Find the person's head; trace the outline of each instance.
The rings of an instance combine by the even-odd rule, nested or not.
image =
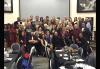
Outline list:
[[[97,45],[94,44],[90,45],[90,47],[92,50],[92,52],[96,52],[96,46]]]
[[[36,21],[39,21],[39,16],[35,16]]]
[[[79,33],[79,37],[82,38],[83,36],[83,34],[81,33]]]
[[[46,20],[49,20],[49,16],[46,16]]]
[[[67,25],[72,26],[72,23],[70,22],[67,23],[69,24]]]
[[[51,18],[51,22],[55,22],[56,20],[54,16]]]
[[[21,35],[22,34],[23,37],[25,35],[25,31],[22,31]]]
[[[58,20],[60,20],[60,17],[57,17]]]
[[[81,21],[81,17],[78,17],[78,20]]]
[[[58,32],[56,30],[54,33],[55,36],[58,36]]]
[[[86,23],[89,19],[87,16],[85,19]]]
[[[64,16],[64,20],[67,20],[67,16]]]
[[[70,29],[69,25],[67,25],[66,28],[68,31]]]
[[[83,18],[80,20],[84,22],[84,18]]]
[[[33,16],[30,16],[30,21],[33,21]]]
[[[64,19],[63,20],[62,18],[61,23],[64,23]]]
[[[76,29],[80,28],[79,27],[78,24],[75,24],[74,27]]]
[[[69,18],[69,22],[72,22],[72,18],[70,16]]]
[[[39,31],[42,31],[42,27],[40,25],[38,28]]]
[[[35,33],[36,32],[31,32],[31,36],[32,34],[34,37]]]
[[[77,21],[77,17],[74,17],[74,22]]]
[[[46,32],[47,35],[50,35],[50,31],[48,29]]]
[[[27,19],[27,26],[30,26],[31,24],[30,19]]]
[[[79,38],[74,39],[77,41],[75,42],[79,42]]]
[[[40,21],[43,22],[44,21],[43,17],[40,17]]]
[[[43,33],[39,34],[39,38],[42,39],[46,38],[45,37],[45,34],[42,32]]]
[[[17,17],[17,21],[20,21],[22,19],[19,17]]]

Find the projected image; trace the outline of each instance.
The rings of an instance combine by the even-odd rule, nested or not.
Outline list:
[[[13,9],[12,0],[4,0],[4,12],[9,12],[7,13],[13,12]]]
[[[96,10],[96,0],[78,0],[77,3],[78,1],[77,6],[77,11],[80,12],[95,12]]]

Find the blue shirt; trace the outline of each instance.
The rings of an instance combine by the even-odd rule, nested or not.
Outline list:
[[[90,22],[87,22],[86,27],[87,28],[88,28],[91,33],[91,26]]]

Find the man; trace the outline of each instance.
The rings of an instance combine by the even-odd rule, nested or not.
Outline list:
[[[57,49],[61,49],[65,46],[62,36],[59,35],[58,32],[54,32],[54,34],[52,40],[53,46]]]
[[[79,38],[79,33],[81,33],[81,31],[77,23],[76,25],[75,23],[74,28],[73,34],[74,42],[76,38]]]
[[[80,41],[82,46],[81,46],[83,49],[83,58],[86,58],[87,56],[87,50],[88,44],[85,38],[84,38],[82,33],[80,33],[79,36],[79,41]]]
[[[89,29],[85,27],[83,31],[83,35],[87,41],[89,44],[90,42],[90,38],[92,35],[92,34],[89,30]]]
[[[74,65],[75,63],[75,61],[73,61],[67,60],[62,58],[64,57],[60,57],[58,53],[57,55],[55,51],[52,51],[52,55],[50,61],[51,59],[51,63],[52,69],[59,69],[60,66],[65,66],[65,68],[72,69],[73,69],[71,65]],[[77,49],[70,47],[68,47],[69,52],[72,51],[70,52],[75,52]]]
[[[95,46],[94,44],[90,46],[92,51],[90,55],[87,57],[86,63],[94,67],[96,67],[96,44]]]
[[[30,16],[30,20],[33,32],[34,30],[35,32],[36,28],[35,21],[33,21],[33,16]]]
[[[91,33],[92,27],[91,29],[91,24],[88,18],[87,19],[86,24],[86,28],[88,28]]]
[[[14,25],[17,30],[18,28],[18,24],[22,23],[21,22],[21,18],[19,17],[17,17],[17,21],[14,22]]]
[[[35,20],[34,23],[35,21],[35,25],[40,25],[39,16],[35,16]]]
[[[34,35],[36,33],[32,32],[31,31],[30,35],[27,36],[26,41],[26,47],[29,54],[31,50],[31,49],[34,45],[34,44],[38,42],[35,38]]]

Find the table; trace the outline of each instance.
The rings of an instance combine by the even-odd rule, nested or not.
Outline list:
[[[12,58],[12,60],[8,62],[5,62],[4,60],[4,66],[8,69],[16,69],[11,67],[14,66],[14,62],[16,58],[17,54],[9,54],[9,58]]]
[[[59,59],[57,59],[58,58],[60,57],[61,59],[60,60],[61,60],[61,65],[63,62],[75,61],[75,64],[69,65],[73,67],[73,69],[77,69],[79,67],[83,68],[83,69],[89,69],[90,68],[90,69],[97,69],[84,63],[85,61],[77,53],[76,56],[70,56],[70,60],[69,60],[69,58],[68,58],[68,54],[62,50],[55,50],[55,55],[56,55],[56,58],[57,60],[55,61],[55,59],[50,61],[50,66],[52,67],[52,69],[55,69],[55,64],[57,65],[56,62],[59,61]],[[60,69],[67,69],[66,66],[62,65],[59,67]],[[63,60],[63,59],[65,59]],[[62,62],[62,61],[64,61]],[[54,63],[52,64],[52,63]]]
[[[82,61],[82,58],[77,52],[72,55],[71,56],[68,52],[64,52],[63,50],[55,50],[55,53],[57,57],[60,57],[67,60],[73,60],[78,62],[79,61],[85,62],[84,61],[83,59]],[[78,59],[80,60],[77,60]]]

